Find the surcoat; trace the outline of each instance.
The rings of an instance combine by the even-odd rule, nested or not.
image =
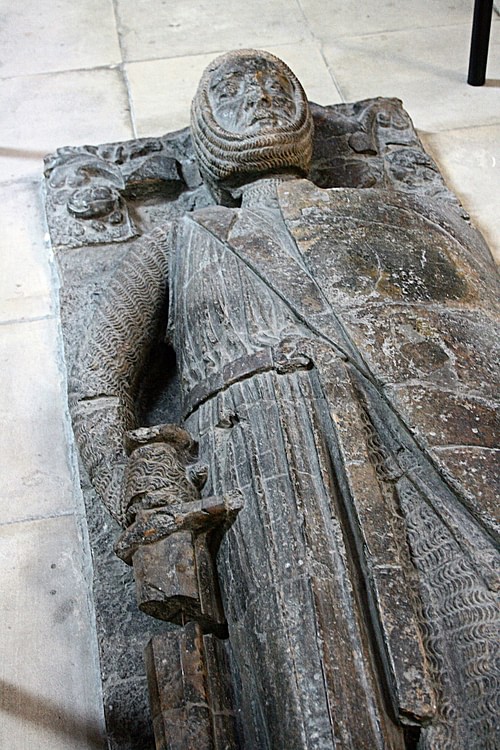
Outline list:
[[[319,189],[306,180],[283,181],[270,201],[257,199],[237,209],[214,206],[188,214],[133,246],[98,312],[80,368],[88,380],[75,386],[80,399],[73,411],[80,447],[105,490],[117,483],[95,445],[97,421],[88,395],[108,393],[106,424],[116,425],[112,459],[121,454],[124,402],[131,399],[131,371],[136,371],[144,320],[161,316],[160,297],[169,295],[167,336],[176,353],[185,426],[199,444],[200,459],[210,467],[205,493],[217,495],[240,490],[245,506],[221,542],[217,563],[232,652],[233,679],[246,749],[402,748],[421,734],[419,748],[494,748],[499,693],[494,661],[498,624],[495,596],[498,589],[494,477],[498,347],[498,290],[492,261],[479,235],[451,210],[443,212],[437,202],[379,189]],[[101,444],[109,452],[109,429]]]
[[[278,190],[278,206],[252,205],[240,209],[208,208],[178,220],[170,236],[169,338],[177,353],[185,421],[210,469],[207,491],[215,494],[241,489],[246,507],[221,544],[218,565],[235,664],[243,726],[249,747],[390,747],[404,746],[391,729],[390,715],[407,725],[431,723],[423,747],[471,747],[494,742],[491,685],[496,614],[494,599],[496,565],[493,474],[495,451],[495,363],[499,363],[494,311],[498,300],[489,256],[474,230],[427,200],[378,190],[322,190],[302,180],[283,183]]]

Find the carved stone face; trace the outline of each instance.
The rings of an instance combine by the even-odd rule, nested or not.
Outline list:
[[[286,64],[268,52],[255,50],[238,50],[217,58],[204,71],[191,107],[191,131],[194,149],[200,170],[204,180],[218,201],[224,200],[223,190],[240,185],[258,175],[287,170],[304,175],[308,173],[312,152],[313,122],[305,93],[299,81]]]
[[[113,189],[107,186],[93,186],[78,189],[73,192],[68,202],[67,207],[69,212],[78,218],[87,219],[101,217],[108,215],[119,207],[119,194]]]
[[[239,60],[234,61],[230,60],[216,71],[210,84],[208,95],[214,118],[221,127],[228,132],[249,135],[261,133],[288,126],[294,122],[296,115],[296,107],[294,86],[282,70],[275,65],[259,60],[258,63],[242,65]]]

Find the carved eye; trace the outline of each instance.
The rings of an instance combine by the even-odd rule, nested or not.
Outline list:
[[[226,81],[222,81],[216,88],[215,93],[216,98],[221,102],[234,97],[238,93],[239,87],[239,82],[233,79],[231,79]]]

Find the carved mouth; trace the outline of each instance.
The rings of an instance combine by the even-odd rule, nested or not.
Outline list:
[[[260,121],[265,120],[276,120],[276,114],[271,111],[267,109],[261,109],[259,110],[255,110],[252,117],[252,122]]]
[[[250,126],[271,127],[280,127],[286,125],[288,121],[286,117],[279,115],[275,112],[266,109],[264,110],[258,110],[253,113],[250,123]]]

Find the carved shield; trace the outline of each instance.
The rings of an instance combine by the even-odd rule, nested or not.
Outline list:
[[[316,280],[341,325],[382,392],[421,447],[459,495],[474,517],[494,532],[496,504],[495,478],[498,474],[498,395],[500,391],[499,374],[498,275],[482,238],[456,211],[426,198],[381,190],[319,189],[308,181],[283,184],[280,189],[280,203],[285,220],[311,273]]]

